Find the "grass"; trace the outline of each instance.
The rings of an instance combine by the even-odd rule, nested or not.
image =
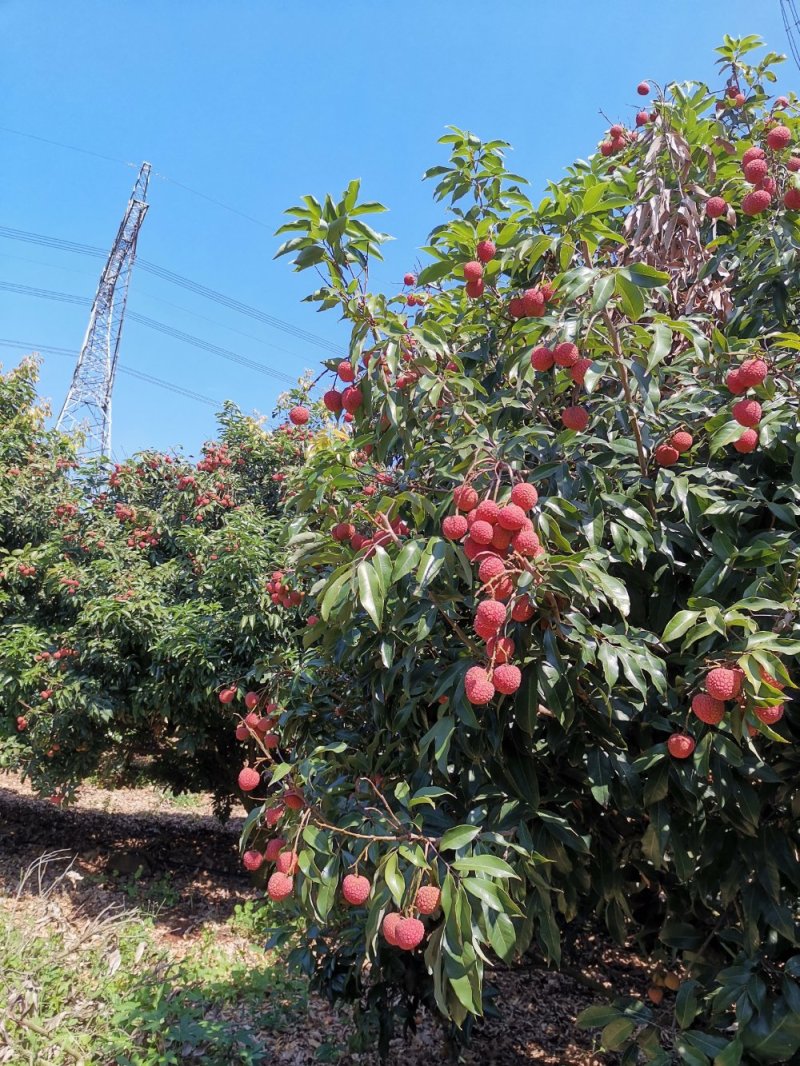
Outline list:
[[[0,1031],[10,1043],[12,1063],[117,1066],[167,1066],[197,1062],[218,1066],[257,1066],[274,1060],[280,1032],[302,1023],[307,1011],[306,979],[289,975],[280,960],[249,945],[247,941],[261,941],[271,928],[269,915],[247,903],[231,921],[227,939],[209,929],[178,959],[157,942],[151,919],[111,908],[94,917],[73,918],[63,912],[57,894],[39,883],[40,893],[0,901]],[[336,1062],[339,1054],[336,1044],[326,1040],[317,1050],[317,1062]]]

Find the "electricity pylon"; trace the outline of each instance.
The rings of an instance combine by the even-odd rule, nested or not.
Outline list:
[[[86,332],[68,392],[55,426],[65,431],[80,430],[86,435],[81,451],[82,458],[109,458],[111,454],[112,398],[130,277],[135,258],[138,235],[148,207],[146,195],[152,166],[146,162],[141,166],[132,194],[112,248],[101,275],[94,299]]]

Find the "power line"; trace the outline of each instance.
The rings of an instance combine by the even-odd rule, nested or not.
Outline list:
[[[222,407],[222,403],[179,385],[120,364],[118,368],[121,372],[194,400],[211,406],[218,410]],[[75,353],[70,349],[0,338],[0,346],[63,356],[74,358]]]
[[[210,288],[151,262],[137,258],[137,267],[160,278],[237,312],[253,318],[273,328],[278,329],[304,342],[313,344],[335,354],[341,353],[341,346],[310,332]],[[0,225],[0,236],[10,239],[104,259],[107,253],[101,248]]]
[[[257,371],[283,382],[294,385],[295,379],[264,364],[240,355],[233,351],[211,343],[151,318],[133,311],[127,311],[127,318],[170,337],[219,357]],[[52,301],[87,306],[92,301],[82,296],[4,281],[0,281],[0,290],[16,293]]]

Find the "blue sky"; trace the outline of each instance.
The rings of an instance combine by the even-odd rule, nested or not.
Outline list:
[[[295,0],[291,3],[208,0],[72,0],[0,0],[2,126],[93,150],[116,163],[0,131],[0,226],[110,248],[136,173],[127,163],[152,162],[153,178],[139,256],[334,343],[345,336],[334,315],[318,315],[301,299],[312,286],[310,276],[293,274],[286,259],[273,261],[282,210],[305,193],[339,192],[352,177],[361,177],[363,194],[390,207],[379,224],[395,236],[376,284],[398,286],[438,215],[421,172],[444,157],[436,141],[449,123],[513,142],[513,169],[528,176],[535,191],[593,148],[606,124],[598,112],[631,122],[639,80],[714,79],[713,50],[724,34],[759,33],[775,51],[788,52],[778,0],[668,0],[660,5],[616,0],[574,0],[561,4],[534,0],[443,0],[423,5],[382,0]],[[304,341],[135,269],[129,307],[139,313],[295,377],[328,354],[323,346]],[[270,412],[283,384],[265,374],[232,364],[128,320],[123,336],[121,363],[219,400],[230,397],[248,411]],[[142,447],[184,447],[190,453],[214,433],[214,409],[122,374],[114,393],[114,453],[120,458]],[[100,260],[0,237],[0,281],[92,297]],[[86,308],[0,291],[0,337],[78,351],[86,325]],[[48,354],[43,365],[41,392],[58,410],[72,373],[70,358]],[[177,181],[260,221],[255,223],[184,190]],[[800,74],[788,60],[778,85],[798,86]],[[22,353],[0,344],[0,362],[12,366]]]

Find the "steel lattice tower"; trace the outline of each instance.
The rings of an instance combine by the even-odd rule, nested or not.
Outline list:
[[[78,429],[86,434],[81,453],[84,458],[109,458],[111,453],[112,396],[131,272],[135,258],[138,235],[148,207],[146,195],[152,166],[146,162],[142,165],[111,251],[102,272],[93,303],[88,325],[67,395],[55,426],[66,431]]]

